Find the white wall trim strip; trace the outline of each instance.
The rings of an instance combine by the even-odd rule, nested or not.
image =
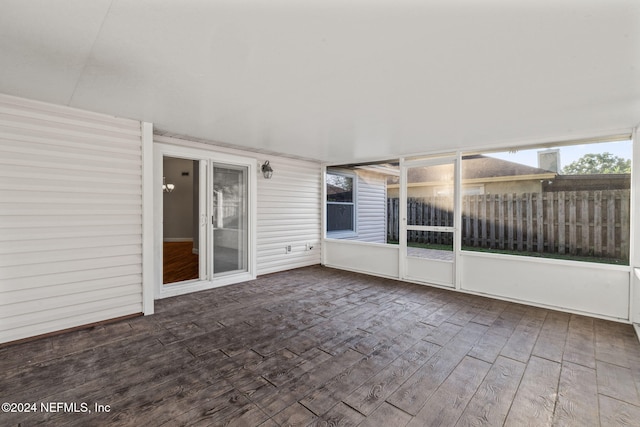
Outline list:
[[[143,285],[143,314],[150,315],[154,313],[154,211],[154,196],[153,185],[154,181],[153,170],[153,124],[144,122],[141,129],[142,133],[143,179]]]

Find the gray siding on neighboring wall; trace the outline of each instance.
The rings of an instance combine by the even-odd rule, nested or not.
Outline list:
[[[386,176],[381,174],[365,171],[357,171],[358,179],[357,192],[357,236],[351,240],[355,240],[376,243],[386,243],[386,206],[387,202],[386,185]]]

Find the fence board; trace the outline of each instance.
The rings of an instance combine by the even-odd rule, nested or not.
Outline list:
[[[523,228],[522,197],[517,195],[516,196],[516,223],[517,245],[517,250],[522,252],[523,248]]]
[[[577,251],[577,225],[576,220],[577,216],[576,209],[576,192],[569,192],[569,253],[572,255],[576,255]]]
[[[555,221],[554,217],[555,209],[555,193],[547,193],[547,250],[550,252],[555,252],[555,232],[554,234],[555,226]]]
[[[436,208],[437,204],[433,203],[430,209],[429,216],[430,220],[430,224],[435,225],[436,223]],[[433,234],[429,234],[429,242],[432,243],[436,243],[433,238]]]
[[[533,198],[532,193],[527,193],[525,197],[526,197],[526,251],[534,251],[533,244]]]
[[[607,254],[614,254],[616,249],[615,242],[615,203],[616,195],[617,191],[612,191],[607,196]]]
[[[466,196],[463,200],[463,213],[464,217],[463,226],[464,227],[462,237],[465,245],[470,246],[471,244],[471,237],[470,228],[471,224],[470,205],[470,198]]]
[[[566,249],[565,246],[565,199],[565,192],[558,192],[558,254],[564,254]]]
[[[413,221],[407,224],[415,225],[416,212],[416,208],[417,204],[415,199],[412,199],[410,203],[410,212],[409,210],[412,220]],[[417,234],[416,231],[411,230],[410,233],[409,231],[411,237],[409,241],[416,241]]]
[[[499,215],[498,222],[499,222],[498,227],[498,247],[503,250],[505,246],[505,235],[504,231],[505,225],[505,218],[504,199],[503,195],[499,193],[498,198],[498,217]]]
[[[393,223],[394,223],[394,227],[393,232],[395,237],[394,239],[395,241],[399,241],[400,236],[399,235],[400,226],[399,209],[399,200],[395,198],[394,207],[394,214],[395,212]]]
[[[513,209],[514,195],[510,192],[507,197],[508,199],[507,211],[508,223],[508,235],[507,239],[508,239],[507,249],[511,250],[514,249],[514,213]]]
[[[594,194],[594,253],[597,257],[602,255],[602,212],[601,214],[602,192],[600,191],[595,191]]]
[[[480,199],[480,210],[481,232],[481,247],[487,247],[487,213],[486,196],[481,194]]]
[[[429,210],[428,209],[430,205],[427,203],[420,203],[416,205],[417,217],[416,224],[420,224],[420,225],[424,224],[423,219],[423,215],[425,214],[425,210]],[[421,243],[425,243],[425,233],[421,231],[422,232],[418,232],[418,238],[417,240]]]
[[[630,241],[629,243],[630,229],[630,193],[626,191],[621,191],[620,194],[620,242],[620,259],[629,259],[629,249]]]
[[[473,226],[473,246],[477,246],[476,247],[480,245],[479,239],[478,226],[478,210],[479,212],[478,196],[473,195],[475,196],[471,196],[472,203],[473,209],[473,219],[474,217]]]
[[[537,233],[537,237],[536,239],[537,243],[537,251],[541,253],[544,251],[544,222],[543,193],[536,193],[536,205]]]
[[[581,236],[581,242],[580,249],[582,255],[588,255],[590,250],[589,233],[590,228],[589,207],[589,192],[584,190],[581,194],[581,210],[580,214]]]
[[[489,247],[493,248],[497,247],[496,242],[496,216],[495,203],[496,199],[494,197],[490,197],[489,204]]]

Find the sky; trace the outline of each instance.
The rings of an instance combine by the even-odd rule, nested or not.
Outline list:
[[[592,154],[608,152],[616,156],[626,159],[631,159],[632,155],[632,141],[627,141],[587,144],[568,146],[554,147],[560,149],[560,157],[561,169],[586,154]],[[546,150],[548,148],[540,148],[538,149],[524,150],[513,153],[506,152],[492,153],[488,153],[487,156],[498,158],[535,167],[538,167],[537,152]]]

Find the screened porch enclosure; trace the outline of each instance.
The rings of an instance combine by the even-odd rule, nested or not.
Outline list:
[[[632,206],[631,171],[632,145],[627,134],[600,140],[548,144],[524,148],[513,152],[459,153],[455,155],[425,156],[375,164],[338,166],[330,168],[353,177],[353,204],[357,213],[351,236],[334,236],[327,231],[325,265],[423,283],[491,295],[537,305],[622,320],[632,318],[636,301],[630,292],[636,280],[630,267]],[[384,212],[384,238],[365,246],[360,243],[359,229],[372,229],[373,213]],[[373,180],[364,178],[362,170],[378,173],[382,179],[377,182],[386,197],[374,199],[360,190],[358,186],[371,186]],[[361,254],[359,259],[349,255],[353,250]]]

